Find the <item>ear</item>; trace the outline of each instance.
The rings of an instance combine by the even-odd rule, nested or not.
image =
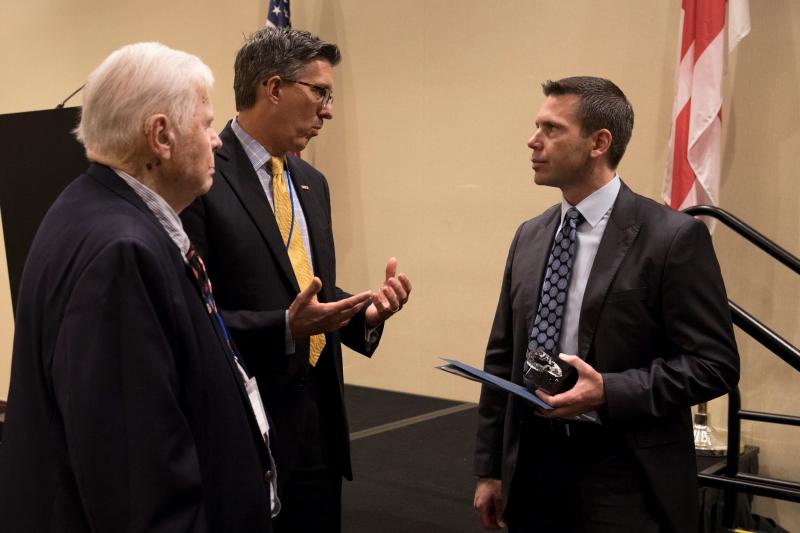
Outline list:
[[[145,123],[145,133],[147,146],[150,152],[158,159],[168,160],[172,157],[175,145],[175,137],[170,125],[169,119],[163,114],[157,114],[148,117]]]
[[[265,96],[271,103],[276,104],[280,99],[280,91],[282,84],[282,79],[277,75],[261,81],[260,84],[259,93],[264,94]]]
[[[589,155],[594,158],[598,158],[607,153],[611,146],[612,140],[611,132],[607,129],[601,129],[591,133],[592,143],[592,149]]]

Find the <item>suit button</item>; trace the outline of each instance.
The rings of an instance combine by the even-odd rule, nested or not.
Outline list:
[[[307,378],[305,377],[300,377],[299,379],[298,377],[297,384],[298,388],[303,388],[306,384]]]
[[[267,470],[264,475],[265,482],[268,483],[271,481],[274,476],[273,471],[271,470]]]

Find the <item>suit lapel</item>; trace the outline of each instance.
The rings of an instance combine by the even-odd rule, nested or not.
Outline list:
[[[251,163],[229,123],[220,135],[224,145],[217,153],[216,161],[220,175],[226,180],[261,234],[276,262],[280,266],[286,280],[296,292],[299,292],[299,287],[276,221],[263,188]]]
[[[533,231],[530,237],[530,245],[524,244],[525,255],[530,258],[531,266],[525,274],[525,285],[533,292],[532,305],[526,310],[526,322],[528,326],[527,331],[531,331],[538,307],[541,294],[541,288],[546,271],[547,263],[555,234],[561,219],[561,209],[560,204],[551,208],[550,212],[545,213],[543,222]]]
[[[239,369],[239,364],[248,376],[253,376],[246,367],[244,362],[238,357],[234,358],[234,354],[231,352],[233,344],[229,345],[217,321],[214,317],[209,316],[214,331],[220,343],[220,346],[225,353],[228,364],[233,376],[242,400],[251,419],[251,428],[253,432],[257,437],[255,440],[259,442],[261,451],[265,458],[269,457],[270,452],[267,444],[261,436],[256,414],[241,373]],[[188,274],[194,279],[196,279],[187,264]]]
[[[623,182],[599,246],[587,283],[581,309],[579,331],[579,356],[586,358],[591,347],[597,324],[608,290],[624,258],[640,229],[640,224],[636,219],[635,196]]]
[[[208,313],[208,308],[203,302],[203,307],[210,322],[221,349],[224,354],[243,403],[251,418],[251,428],[254,434],[257,438],[255,440],[261,443],[260,448],[265,458],[268,458],[270,453],[264,440],[256,429],[259,427],[255,412],[240,371],[238,365],[249,375],[251,375],[242,360],[235,356],[233,345],[226,340],[226,335],[222,330],[221,324],[215,317]],[[191,266],[187,263],[185,266],[185,273],[194,287],[199,298],[203,301],[202,290],[198,278],[195,276]]]
[[[98,163],[92,163],[86,173],[94,178],[102,185],[108,188],[136,207],[153,225],[163,231],[161,224],[150,209],[133,189],[111,168]]]
[[[314,190],[308,180],[306,173],[302,171],[301,167],[291,155],[286,159],[292,182],[302,209],[309,236],[309,240],[313,259],[312,269],[315,275],[324,281],[328,280],[323,271],[323,246],[322,223],[325,219],[325,215],[321,210],[320,204],[316,200],[321,191]],[[323,294],[329,294],[327,290],[332,290],[332,287],[327,287],[327,283],[323,282]],[[331,292],[324,301],[329,301],[333,296]]]
[[[229,345],[225,335],[221,329],[220,324],[215,318],[209,314],[208,317],[221,348],[225,355],[226,360],[231,371],[242,401],[252,420],[251,425],[252,432],[258,437],[255,440],[259,442],[261,451],[265,458],[269,457],[269,451],[266,443],[260,434],[256,429],[258,425],[256,414],[237,364],[242,366],[243,370],[250,375],[242,360],[234,356],[233,349],[233,342]],[[190,278],[197,292],[202,301],[202,290],[189,264],[185,266],[186,275]],[[205,305],[203,307],[207,309]]]

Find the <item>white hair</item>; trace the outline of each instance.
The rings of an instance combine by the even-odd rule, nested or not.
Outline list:
[[[186,131],[189,120],[197,109],[200,90],[210,89],[213,84],[213,73],[198,57],[179,50],[175,50],[156,42],[130,44],[117,50],[107,57],[90,75],[84,89],[83,104],[80,122],[74,133],[88,153],[121,161],[130,159],[140,150],[145,141],[144,130],[146,119],[155,114],[163,113],[173,122],[179,131]]]

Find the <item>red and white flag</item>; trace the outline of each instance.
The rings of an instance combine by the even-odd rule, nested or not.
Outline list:
[[[682,0],[681,36],[675,98],[672,117],[672,127],[662,199],[675,210],[701,204],[718,205],[721,162],[722,84],[727,54],[750,32],[749,0]]]

